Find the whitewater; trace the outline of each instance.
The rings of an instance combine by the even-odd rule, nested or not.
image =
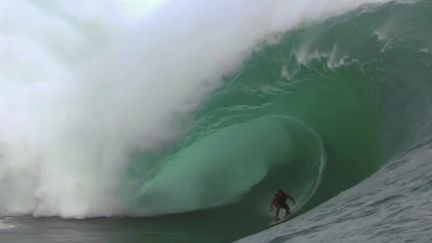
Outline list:
[[[246,242],[337,242],[430,241],[431,209],[427,202],[430,197],[430,171],[432,100],[432,31],[430,27],[432,6],[430,1],[390,1],[380,0],[322,1],[244,0],[229,1],[187,0],[182,1],[118,0],[103,1],[20,0],[0,2],[0,242],[227,242],[264,230],[274,215],[267,208],[276,189],[283,188],[293,194],[299,202],[293,208],[296,217],[289,222],[242,240]]]

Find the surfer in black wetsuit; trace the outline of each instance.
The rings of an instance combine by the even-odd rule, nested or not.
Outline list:
[[[276,208],[276,211],[275,220],[279,220],[279,219],[278,215],[281,208],[285,209],[285,216],[289,215],[290,213],[290,209],[286,201],[288,199],[292,201],[294,205],[296,204],[295,199],[287,193],[281,190],[279,190],[275,195],[272,201],[271,206],[271,211],[273,211],[273,208]]]

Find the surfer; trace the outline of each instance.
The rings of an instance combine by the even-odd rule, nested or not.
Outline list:
[[[279,190],[275,195],[272,201],[271,206],[271,211],[273,211],[273,208],[277,208],[276,209],[275,221],[280,219],[279,218],[278,216],[281,208],[285,209],[285,216],[288,216],[290,213],[290,209],[286,201],[288,199],[292,201],[294,205],[296,204],[295,199],[287,193],[281,190]]]

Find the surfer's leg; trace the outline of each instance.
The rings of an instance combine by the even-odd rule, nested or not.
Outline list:
[[[290,210],[289,206],[287,206],[283,209],[285,209],[285,216],[287,216],[291,213]]]
[[[279,216],[280,207],[277,207],[276,211],[275,220],[278,220],[279,219],[278,214]]]

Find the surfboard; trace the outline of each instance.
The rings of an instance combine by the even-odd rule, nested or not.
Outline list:
[[[292,215],[292,213],[288,215],[279,219],[280,220],[274,220],[268,225],[270,226],[274,226],[287,221],[292,218],[293,213]]]

